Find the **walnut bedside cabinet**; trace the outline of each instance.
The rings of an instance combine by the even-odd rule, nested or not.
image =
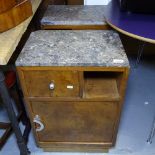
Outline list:
[[[16,62],[17,69],[25,100],[25,102],[30,118],[37,145],[45,150],[58,151],[78,151],[103,152],[111,147],[115,145],[115,144],[119,123],[128,76],[129,68],[129,63],[118,34],[116,32],[107,30],[59,30],[50,31],[46,30],[41,30],[32,33]]]

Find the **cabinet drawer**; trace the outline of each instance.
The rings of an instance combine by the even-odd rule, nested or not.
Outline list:
[[[47,142],[52,143],[56,142],[58,146],[61,142],[68,143],[72,143],[76,144],[77,143],[81,144],[98,143],[103,145],[105,143],[111,145],[113,144],[113,140],[115,132],[118,116],[118,106],[117,102],[30,102],[30,107],[32,108],[33,114],[33,119],[38,115],[40,118],[40,122],[43,123],[44,127],[42,131],[36,132],[37,138],[40,142]],[[36,127],[34,122],[33,126],[36,131]]]
[[[30,97],[78,97],[79,95],[79,79],[78,72],[76,71],[51,71],[44,70],[40,71],[25,71],[23,72],[24,76],[24,83],[26,91],[25,94]]]

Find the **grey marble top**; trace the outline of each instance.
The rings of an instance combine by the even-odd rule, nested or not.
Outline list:
[[[49,5],[46,12],[45,12],[44,16],[41,21],[41,25],[106,25],[104,17],[104,10],[105,6],[92,6],[74,5]]]
[[[47,30],[41,30],[32,33],[25,46],[19,56],[16,62],[16,66],[119,66],[117,67],[125,66],[129,66],[129,63],[118,34],[111,30],[74,30],[75,31],[70,30],[64,31],[66,30],[57,30],[53,31]]]

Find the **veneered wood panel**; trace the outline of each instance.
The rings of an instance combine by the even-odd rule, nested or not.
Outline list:
[[[17,5],[13,7],[9,10],[7,10],[7,11],[0,14],[0,32],[3,32],[16,26],[32,15],[32,8],[31,1],[29,0],[25,0],[23,1],[19,1],[21,2],[17,4]]]
[[[5,12],[7,10],[8,10],[17,4],[17,0],[0,0],[0,13]]]
[[[79,97],[80,92],[78,91],[80,90],[79,85],[79,76],[77,71],[45,71],[39,70],[41,71],[25,71],[23,72],[25,81],[25,85],[27,90],[27,95],[31,97]],[[54,85],[54,89],[52,90],[49,89],[49,86],[52,82]],[[74,88],[71,88],[72,87]]]
[[[107,72],[105,71],[110,72],[124,72],[129,68],[125,67],[105,67],[99,66],[101,67],[95,66],[23,66],[25,67],[21,66],[17,66],[17,68],[19,72],[22,71],[41,71],[39,70],[48,71],[53,71],[55,70],[60,71],[64,70],[62,71],[100,71]]]
[[[84,90],[85,98],[94,98],[98,99],[98,98],[117,99],[115,100],[119,99],[119,96],[117,84],[117,74],[116,74],[113,72],[84,72]],[[117,73],[120,74],[122,73]]]
[[[109,30],[112,28],[107,25],[41,25],[41,29],[46,30]]]
[[[41,132],[37,132],[38,138],[40,142],[49,142],[53,143],[54,142],[58,144],[65,143],[71,143],[69,144],[76,143],[83,143],[87,144],[96,143],[103,143],[101,144],[108,143],[113,143],[113,139],[116,122],[117,118],[118,110],[118,103],[116,102],[32,102],[30,106],[32,109],[34,117],[35,115],[39,115],[43,124],[44,124],[45,128]]]
[[[67,4],[70,5],[83,5],[84,4],[84,0],[67,0]]]
[[[57,151],[81,151],[102,152],[106,149],[108,149],[114,145],[116,140],[117,132],[124,98],[128,75],[129,69],[125,67],[66,67],[17,67],[23,91],[27,93],[27,86],[25,82],[28,78],[24,75],[29,75],[30,72],[31,74],[30,78],[34,78],[35,73],[38,72],[47,80],[50,74],[47,73],[59,73],[63,72],[63,74],[68,73],[77,73],[78,81],[79,85],[80,97],[74,97],[68,96],[67,98],[63,97],[43,97],[39,96],[35,97],[31,97],[25,93],[26,106],[28,109],[29,114],[38,146],[42,147],[46,150]],[[96,89],[100,91],[99,95],[102,95],[102,85],[104,88],[104,84],[100,85],[101,81],[97,81],[99,76],[102,79],[108,77],[113,79],[108,82],[110,86],[107,88],[114,87],[114,93],[119,94],[120,98],[114,100],[109,95],[109,100],[99,100],[99,97],[94,98],[93,95],[91,99],[85,98],[84,89],[86,81],[90,82],[89,80],[93,81],[93,87],[100,87],[98,88],[92,89],[94,93],[90,94],[96,93]],[[44,130],[37,132],[34,130],[39,126],[33,123],[33,119],[36,115],[40,115],[41,121],[45,126]],[[38,80],[36,77],[35,80],[31,82],[35,86],[38,85],[33,83]],[[90,72],[92,74],[86,74],[86,72]],[[34,91],[39,91],[35,88],[34,86]],[[93,73],[97,71],[98,75]],[[107,87],[109,86],[106,81],[106,83]],[[97,83],[97,86],[94,84]]]

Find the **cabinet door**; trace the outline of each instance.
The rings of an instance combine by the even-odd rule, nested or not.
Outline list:
[[[38,115],[45,128],[40,131],[36,132],[37,138],[41,142],[56,142],[58,145],[62,143],[73,144],[71,143],[85,144],[89,144],[93,143],[106,145],[106,144],[111,146],[113,143],[115,136],[114,137],[118,116],[117,118],[118,112],[118,102],[33,102],[30,104],[32,109],[34,119]],[[33,125],[35,131],[36,129],[35,122]]]
[[[24,71],[24,83],[26,90],[26,96],[35,97],[78,97],[79,95],[79,79],[78,72],[76,71],[52,71],[43,70],[39,71]]]

